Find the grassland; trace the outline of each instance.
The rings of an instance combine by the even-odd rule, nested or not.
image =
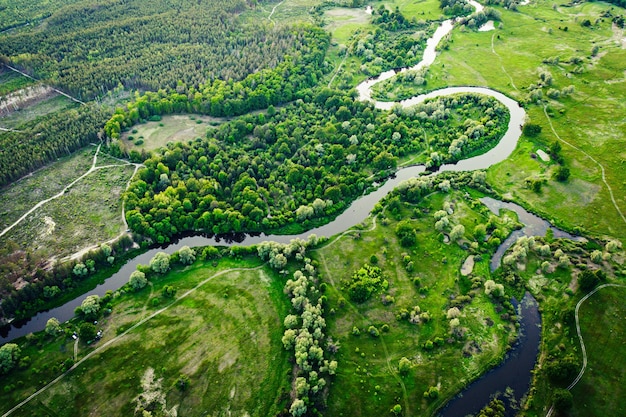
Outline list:
[[[609,287],[600,290],[581,305],[579,313],[580,317],[582,335],[587,349],[588,361],[587,369],[582,379],[572,390],[574,401],[573,409],[570,413],[571,417],[620,415],[626,408],[626,392],[623,382],[626,377],[626,368],[617,366],[626,356],[626,330],[623,325],[623,321],[626,316],[626,307],[623,301],[626,296],[626,288]]]
[[[19,130],[19,127],[24,124],[40,117],[44,117],[49,114],[77,106],[77,104],[66,97],[56,94],[54,94],[16,111],[11,112],[8,115],[0,116],[0,124],[3,128]]]
[[[98,323],[104,332],[103,339],[91,346],[79,344],[78,360],[116,337],[110,345],[96,352],[58,382],[12,415],[44,415],[52,410],[58,415],[132,415],[135,409],[134,399],[143,392],[140,381],[147,369],[153,369],[156,379],[162,379],[159,390],[166,400],[168,409],[177,408],[179,415],[239,415],[262,416],[275,415],[284,407],[292,368],[282,347],[282,319],[288,311],[288,300],[282,292],[283,283],[277,275],[255,259],[223,259],[215,266],[198,262],[191,266],[152,280],[151,284],[138,293],[113,297],[113,312]],[[72,356],[72,339],[64,337],[51,341],[42,334],[30,340],[26,353],[32,354],[34,368],[40,369],[48,362],[62,361]],[[8,385],[20,380],[39,387],[53,377],[52,371],[39,376],[23,370],[4,381]],[[33,387],[3,393],[2,412],[33,391]],[[177,301],[162,297],[162,290],[167,284],[177,288]],[[180,375],[189,376],[189,387],[182,392],[176,385]],[[130,326],[162,309],[161,313],[123,334]],[[206,282],[186,297],[181,296],[201,283]]]
[[[15,243],[24,250],[28,249],[44,258],[59,257],[72,254],[85,247],[95,245],[119,235],[125,228],[121,215],[122,205],[121,195],[134,171],[134,166],[121,164],[118,160],[104,154],[99,154],[96,167],[100,167],[75,184],[61,196],[46,203],[1,237],[0,244],[5,245],[10,241]],[[96,147],[84,149],[22,179],[3,190],[0,194],[0,199],[5,209],[2,213],[0,225],[3,229],[12,224],[36,204],[57,194],[91,167]]]
[[[460,267],[469,253],[455,243],[444,244],[441,235],[434,231],[434,218],[423,211],[438,211],[445,201],[454,202],[455,210],[454,219],[469,228],[487,220],[484,212],[473,210],[460,194],[451,195],[435,193],[415,207],[407,207],[385,219],[378,218],[369,230],[345,234],[313,254],[320,264],[320,272],[329,287],[327,293],[331,312],[328,318],[330,335],[341,344],[337,360],[341,365],[329,395],[327,415],[361,416],[386,415],[395,404],[400,404],[405,415],[430,415],[448,399],[500,358],[515,333],[496,311],[494,302],[480,290],[470,290],[470,278],[477,277],[481,280],[489,279],[488,256],[489,249],[484,248],[485,256],[477,262],[469,278],[460,276]],[[371,261],[372,255],[378,259],[377,264],[383,271],[389,284],[384,301],[381,293],[362,304],[352,302],[343,287],[353,272]],[[466,335],[460,339],[452,336],[446,313],[452,297],[470,294],[474,297],[462,310],[461,322]],[[417,245],[411,248],[401,248],[394,232],[398,219],[408,219],[417,231]],[[431,320],[420,324],[412,324],[396,317],[402,309],[412,310],[416,305],[430,314]],[[399,372],[399,361],[403,356],[411,360],[411,369],[406,375]],[[430,387],[439,387],[439,399],[425,399],[423,394]],[[409,273],[405,267],[404,256],[411,256],[416,268]],[[430,350],[424,344],[439,337],[443,345]],[[380,337],[372,337],[368,332],[369,326],[378,327]],[[412,280],[420,277],[421,285],[417,287]],[[359,336],[352,334],[355,326],[360,330]],[[475,343],[480,346],[479,351],[471,351]],[[390,326],[388,332],[382,331],[384,325]]]
[[[601,3],[584,3],[571,7],[562,6],[553,8],[551,2],[537,1],[514,12],[501,9],[502,23],[499,29],[489,32],[476,32],[461,28],[454,29],[447,45],[430,68],[425,86],[417,88],[387,86],[393,94],[411,95],[447,86],[460,85],[478,85],[497,89],[526,104],[530,121],[543,127],[541,135],[532,139],[524,137],[512,157],[488,170],[488,179],[500,192],[569,227],[580,226],[593,234],[626,238],[625,221],[613,203],[601,173],[602,167],[621,213],[626,210],[626,186],[621,173],[626,156],[620,144],[626,132],[626,125],[622,116],[626,109],[622,97],[626,95],[626,79],[621,64],[626,58],[622,32],[613,28],[609,17],[601,17],[610,8]],[[566,164],[572,172],[571,180],[565,184],[552,181],[550,166],[529,157],[538,149],[544,149],[560,137]],[[530,86],[539,82],[541,72],[549,71],[552,77],[552,85],[543,89],[543,101],[540,105],[529,99]],[[561,89],[574,85],[574,94],[553,100],[546,97],[547,89]],[[526,178],[543,178],[548,181],[540,194],[525,187]],[[559,64],[549,65],[542,61],[559,56]],[[580,25],[586,18],[595,23],[588,27]],[[592,50],[596,45],[599,51],[592,57]]]
[[[79,182],[60,198],[51,201],[39,209],[26,219],[16,228],[7,233],[2,239],[15,241],[19,246],[43,253],[47,257],[69,255],[85,247],[103,242],[117,236],[124,228],[121,216],[122,203],[121,195],[135,168],[129,164],[122,167],[105,168],[98,170]]]
[[[208,128],[222,123],[224,119],[214,118],[209,116],[193,115],[173,115],[169,116],[164,116],[160,122],[152,121],[134,126],[132,131],[124,133],[121,138],[129,151],[134,150],[141,151],[142,149],[148,151],[164,147],[170,142],[185,142],[200,137],[204,137]]]

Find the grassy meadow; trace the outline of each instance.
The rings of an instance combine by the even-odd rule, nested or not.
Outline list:
[[[282,347],[282,318],[287,314],[289,303],[282,291],[283,283],[276,273],[261,264],[256,258],[239,260],[226,258],[212,264],[197,262],[191,266],[151,279],[150,284],[138,293],[116,294],[112,300],[113,312],[98,323],[104,338],[90,346],[79,343],[78,360],[97,350],[94,354],[13,415],[133,415],[136,405],[135,399],[142,393],[141,380],[150,368],[154,373],[153,394],[165,400],[164,410],[177,409],[179,415],[238,415],[261,416],[275,415],[284,407],[288,396],[291,367],[287,359],[288,354]],[[2,411],[9,409],[17,400],[30,394],[54,377],[53,365],[72,357],[74,340],[63,335],[53,340],[41,333],[25,343],[30,346],[23,351],[30,354],[33,361],[30,370],[17,372],[3,382],[15,387],[10,393],[2,392]],[[163,297],[162,290],[168,284],[177,290],[174,299]],[[182,374],[190,378],[187,388],[181,391],[176,384]],[[131,326],[159,311],[160,313],[125,333]],[[32,368],[38,369],[39,375],[33,375]],[[181,297],[196,286],[195,291]],[[110,346],[99,348],[111,340]],[[69,329],[77,323],[69,323]]]
[[[430,415],[466,385],[499,360],[516,332],[510,323],[502,319],[493,300],[482,291],[482,283],[490,277],[488,262],[491,250],[486,244],[481,247],[472,273],[467,277],[460,275],[460,269],[469,252],[456,243],[443,243],[441,234],[435,231],[432,213],[440,209],[446,201],[454,205],[453,221],[464,225],[468,231],[466,239],[473,240],[470,232],[476,225],[487,221],[488,215],[480,204],[473,209],[473,203],[458,192],[453,194],[435,193],[416,206],[407,206],[392,214],[387,208],[383,215],[379,215],[372,226],[365,226],[364,230],[345,234],[315,252],[312,256],[319,261],[320,273],[328,287],[327,295],[331,309],[328,316],[329,333],[341,346],[338,355],[340,366],[337,377],[330,388],[327,416],[361,416],[386,415],[396,403],[402,407],[404,415]],[[389,288],[363,303],[351,301],[344,284],[356,270],[372,261],[372,257],[377,258],[376,265],[382,269]],[[472,298],[461,309],[460,321],[463,334],[460,338],[452,335],[447,312],[453,298],[467,295]],[[399,219],[408,219],[417,232],[417,244],[407,249],[401,246],[394,231]],[[416,306],[430,315],[430,321],[414,324],[398,316],[404,310],[411,311]],[[410,371],[400,371],[398,365],[403,357],[411,361]],[[425,398],[423,393],[436,386],[439,392],[438,398]],[[414,261],[414,270],[408,271],[406,267],[406,255]],[[370,325],[380,330],[377,338],[369,334]],[[514,223],[502,217],[502,225]],[[414,278],[419,278],[421,284],[415,285]],[[473,279],[479,284],[472,288]]]
[[[134,126],[131,131],[123,133],[121,138],[128,151],[135,150],[139,151],[144,150],[149,151],[164,147],[170,142],[186,142],[196,138],[205,136],[208,128],[220,123],[224,120],[208,116],[194,115],[171,115],[167,116],[163,116],[161,122],[151,121]]]
[[[561,5],[553,8],[552,3],[541,0],[519,8],[518,12],[497,8],[502,16],[502,23],[496,23],[497,30],[486,32],[471,31],[463,27],[454,29],[435,62],[429,69],[426,85],[418,87],[389,82],[381,88],[389,98],[400,98],[448,86],[461,85],[486,86],[503,92],[524,103],[531,122],[542,126],[542,133],[534,138],[523,137],[512,157],[488,170],[488,180],[499,192],[570,228],[578,226],[595,235],[609,235],[624,239],[626,235],[625,221],[612,202],[607,186],[602,182],[602,168],[621,212],[626,212],[626,186],[621,174],[626,156],[620,143],[626,132],[626,125],[621,115],[626,111],[626,103],[618,98],[626,96],[626,80],[621,63],[626,59],[626,50],[620,32],[611,25],[610,6],[603,3],[584,3],[572,6]],[[531,158],[531,154],[560,139],[565,163],[573,174],[565,185],[551,179],[551,165]],[[542,89],[543,102],[538,103],[530,97],[530,85],[539,85],[541,72],[550,72],[552,82]],[[529,178],[545,179],[545,185],[540,193],[527,189],[524,181]],[[560,90],[571,85],[575,87],[573,94],[555,99],[546,97],[549,90]],[[593,23],[587,28],[581,24],[587,18]]]
[[[79,181],[59,198],[50,201],[36,210],[19,224],[0,238],[0,244],[5,245],[10,241],[43,257],[60,257],[72,254],[85,247],[94,245],[114,237],[124,230],[121,214],[122,204],[121,195],[134,171],[134,165],[121,165],[119,161],[104,154],[99,154],[97,166],[102,167]],[[96,147],[88,147],[56,162],[24,178],[4,189],[0,193],[0,201],[4,202],[0,220],[0,225],[3,229],[13,223],[32,207],[39,202],[55,195],[90,168]],[[120,165],[103,168],[110,164]]]

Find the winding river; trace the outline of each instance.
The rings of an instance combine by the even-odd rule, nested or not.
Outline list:
[[[183,238],[162,248],[153,249],[138,256],[122,266],[120,270],[91,291],[57,308],[38,314],[24,323],[14,323],[0,332],[0,344],[32,332],[43,330],[48,319],[55,316],[60,322],[72,319],[75,309],[87,295],[94,294],[103,295],[109,290],[115,290],[124,285],[138,264],[148,264],[150,259],[159,251],[172,253],[186,245],[193,247],[213,245],[229,246],[234,245],[251,245],[266,241],[286,243],[295,238],[305,238],[313,233],[319,236],[332,236],[342,232],[364,221],[377,202],[402,182],[425,172],[425,166],[419,165],[401,169],[376,190],[355,200],[347,209],[332,222],[299,235],[238,235],[229,240],[198,235]],[[409,107],[429,99],[457,93],[475,93],[489,96],[499,101],[508,108],[510,115],[508,128],[498,145],[484,154],[442,166],[433,175],[443,172],[485,169],[506,159],[516,147],[526,115],[524,110],[517,102],[497,91],[482,87],[449,87],[394,103],[374,101],[374,106],[379,109],[388,110],[397,105]],[[399,72],[427,67],[434,62],[436,55],[436,48],[439,43],[454,27],[455,21],[451,19],[442,22],[428,42],[422,61],[413,67],[385,72],[356,86],[360,100],[371,101],[371,88],[378,83],[393,77]],[[488,396],[496,390],[503,390],[501,373],[508,373],[518,365],[506,366],[511,361],[507,359],[503,364],[469,387],[471,389],[480,383],[478,390]],[[529,308],[522,308],[522,334],[519,346],[524,346],[524,334],[536,333],[531,331],[539,320],[537,306],[525,298],[524,304]],[[534,336],[528,340],[530,357],[526,364],[518,369],[523,375],[514,373],[516,378],[523,380],[527,389],[538,347],[539,338]],[[443,412],[445,416],[465,415],[467,410],[463,409],[463,401],[458,399],[450,402]],[[483,10],[482,6],[474,1],[469,2],[478,10]],[[462,414],[455,413],[458,407],[464,410]],[[517,357],[515,348],[509,357]],[[496,386],[492,386],[492,382],[501,382]],[[524,347],[524,354],[529,350]],[[467,394],[461,398],[469,398]]]

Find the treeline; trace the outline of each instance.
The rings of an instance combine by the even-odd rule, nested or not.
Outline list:
[[[111,113],[94,104],[82,107],[54,113],[21,126],[19,131],[0,132],[0,186],[3,186],[45,165],[63,155],[67,155],[91,142],[98,142],[98,132],[109,117]]]
[[[128,88],[137,88],[155,91],[164,88],[175,88],[179,80],[191,87],[217,79],[228,80],[241,80],[247,75],[266,68],[273,68],[283,61],[285,55],[308,49],[306,28],[288,28],[274,29],[258,22],[246,22],[238,15],[252,7],[242,0],[213,1],[205,0],[186,0],[174,2],[139,0],[132,1],[108,0],[95,5],[90,0],[59,8],[47,21],[45,26],[0,36],[0,56],[4,56],[15,65],[33,72],[38,76],[80,98],[87,99],[102,95],[121,84]]]
[[[105,133],[112,138],[118,138],[121,131],[152,116],[176,113],[198,113],[216,116],[234,116],[293,100],[302,89],[314,86],[322,75],[322,65],[329,42],[329,36],[319,28],[310,27],[308,30],[301,32],[303,44],[306,44],[306,48],[288,57],[274,69],[265,69],[249,75],[241,81],[233,81],[215,80],[202,85],[197,88],[179,83],[176,89],[147,92],[142,95],[136,95],[134,101],[128,104],[125,109],[118,109],[111,119],[105,124]]]
[[[216,234],[235,232],[266,232],[296,224],[308,229],[320,219],[335,216],[371,184],[370,175],[383,176],[393,171],[399,158],[424,152],[424,159],[431,158],[434,164],[444,163],[476,150],[476,144],[483,146],[487,137],[493,138],[492,145],[499,140],[496,127],[504,124],[509,114],[494,109],[494,100],[461,96],[413,110],[399,110],[393,113],[381,112],[343,92],[324,89],[314,92],[304,91],[301,99],[277,112],[271,106],[266,114],[246,115],[211,132],[209,137],[188,143],[169,144],[167,148],[145,161],[146,169],[141,169],[126,194],[127,221],[133,230],[159,243],[167,242],[175,235],[188,231]],[[483,115],[480,119],[465,121],[475,113]],[[464,143],[457,141],[465,135],[469,135]]]
[[[108,268],[133,245],[132,238],[125,236],[111,245],[103,244],[99,249],[91,251],[78,261],[70,261],[58,264],[49,270],[38,268],[28,276],[24,278],[28,283],[18,291],[11,284],[5,285],[5,277],[1,277],[2,301],[0,308],[0,323],[5,319],[14,318],[18,320],[29,317],[44,308],[45,304],[64,294],[72,291],[78,284],[101,269]]]

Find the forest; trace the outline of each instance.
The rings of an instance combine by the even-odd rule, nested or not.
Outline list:
[[[216,133],[188,144],[177,143],[150,157],[129,189],[126,199],[128,224],[133,230],[159,243],[165,243],[181,232],[200,231],[211,234],[270,231],[289,225],[309,229],[311,221],[335,216],[372,184],[373,179],[382,178],[395,170],[399,159],[420,154],[427,166],[434,167],[485,151],[494,146],[504,132],[508,119],[508,113],[503,105],[487,97],[475,95],[461,95],[440,98],[409,109],[387,114],[354,99],[351,95],[327,89],[323,89],[278,110],[270,107],[267,114],[248,115],[220,127]]]
[[[88,1],[79,1],[59,7],[45,21],[45,30],[19,31],[0,34],[0,55],[13,64],[82,99],[93,99],[120,85],[130,89],[144,89],[156,91],[162,88],[175,88],[180,83],[193,87],[216,80],[240,80],[259,70],[275,68],[286,56],[308,48],[311,36],[306,28],[281,27],[275,30],[267,25],[241,21],[237,16],[250,7],[244,0],[157,2],[145,0],[133,2],[130,8],[124,1],[109,0],[95,5]]]

